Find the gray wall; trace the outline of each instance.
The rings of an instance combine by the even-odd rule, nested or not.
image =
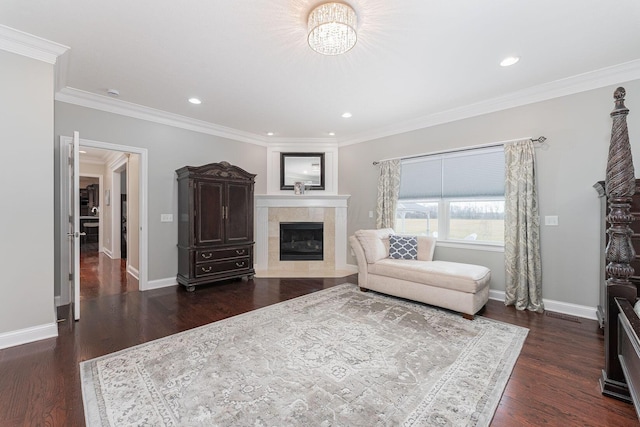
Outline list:
[[[0,173],[2,183],[2,207],[0,211],[0,263],[2,274],[2,297],[0,301],[0,333],[45,325],[55,325],[55,317],[53,293],[54,265],[53,213],[54,207],[52,175],[53,177],[53,65],[0,50],[0,127],[3,133],[3,166]]]
[[[149,269],[148,280],[175,278],[177,270],[177,221],[177,190],[175,170],[186,165],[196,166],[214,162],[227,161],[257,175],[255,190],[257,194],[266,193],[266,148],[259,146],[195,132],[60,102],[55,102],[55,131],[56,141],[61,136],[71,136],[74,130],[79,131],[81,139],[145,148],[148,150],[148,173]],[[160,223],[161,213],[174,213],[174,223]]]
[[[374,160],[419,154],[489,143],[523,137],[545,135],[548,139],[547,144],[536,149],[540,215],[559,215],[559,226],[541,226],[541,241],[543,272],[543,298],[593,307],[597,305],[600,270],[600,202],[592,185],[597,181],[604,179],[611,128],[610,112],[613,108],[613,94],[615,86],[603,88],[490,114],[343,147],[339,151],[339,193],[350,194],[348,225],[349,235],[361,228],[375,228],[375,220],[368,218],[368,211],[375,210],[378,168],[371,165]],[[504,253],[439,247],[434,255],[437,259],[485,264],[493,270],[492,289],[504,290]],[[636,160],[636,177],[640,176],[640,79],[622,84],[627,90],[627,106],[631,111],[628,121],[633,155]],[[349,255],[348,263],[355,264],[355,260]]]

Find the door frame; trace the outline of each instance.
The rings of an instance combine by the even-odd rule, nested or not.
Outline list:
[[[111,234],[110,238],[111,246],[110,252],[113,259],[121,259],[121,249],[120,216],[121,212],[120,205],[120,197],[121,191],[120,187],[121,183],[121,176],[122,170],[128,171],[129,158],[125,155],[122,155],[107,164],[107,172],[110,176],[112,185],[111,190],[111,203],[112,209],[110,229],[111,230]],[[127,257],[127,269],[129,266],[129,261]],[[127,181],[129,178],[127,175]]]
[[[125,153],[134,153],[140,156],[138,188],[139,194],[139,254],[138,289],[143,290],[147,288],[148,280],[148,149],[137,147],[91,140],[80,138],[80,147],[88,147],[120,152]],[[69,260],[65,257],[61,257],[60,262],[62,282],[61,280],[60,305],[68,304],[69,292],[65,289],[69,282],[63,278],[68,277],[69,269]],[[61,203],[62,211],[60,216],[61,220],[68,221],[68,207]],[[72,140],[72,137],[66,136],[60,136],[61,143],[65,144]],[[64,191],[60,194],[65,194],[68,183],[66,179],[61,185]],[[101,188],[101,197],[104,192]],[[67,243],[65,238],[64,243]]]

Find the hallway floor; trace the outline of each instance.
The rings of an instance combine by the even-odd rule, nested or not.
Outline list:
[[[80,253],[80,294],[81,300],[103,296],[125,293],[138,290],[138,280],[126,272],[126,259],[112,259],[103,253],[87,250]]]

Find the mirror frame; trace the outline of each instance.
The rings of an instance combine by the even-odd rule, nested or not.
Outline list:
[[[325,190],[325,153],[321,153],[317,152],[313,153],[307,152],[299,153],[301,152],[293,152],[289,153],[281,152],[280,163],[280,190],[294,190],[294,185],[285,185],[285,178],[287,173],[286,168],[286,159],[290,157],[317,157],[320,161],[320,185],[311,185],[305,188],[311,190]]]

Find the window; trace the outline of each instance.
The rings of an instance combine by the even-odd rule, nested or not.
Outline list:
[[[432,235],[442,240],[497,244],[504,244],[504,152],[501,146],[497,147],[475,149],[402,160],[401,181],[395,228],[398,233]]]

